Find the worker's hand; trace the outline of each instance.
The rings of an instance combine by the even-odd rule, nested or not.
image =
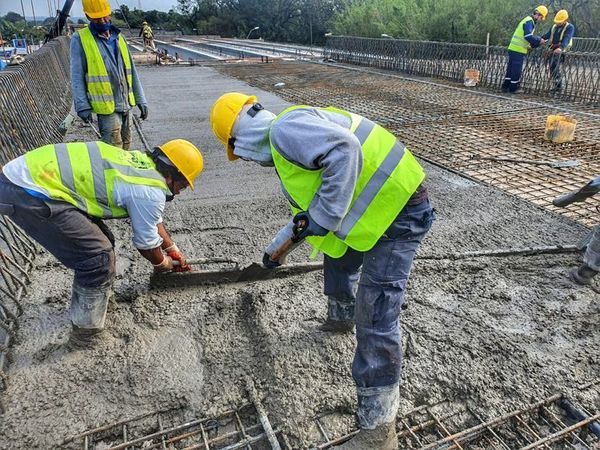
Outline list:
[[[88,123],[92,122],[92,118],[93,118],[91,109],[85,109],[87,110],[78,111],[77,114],[82,121],[86,123]]]
[[[164,249],[168,256],[174,261],[174,265],[173,272],[188,272],[192,270],[191,266],[187,264],[186,259],[179,249],[176,244],[173,243],[171,246]]]
[[[309,211],[304,211],[297,214],[293,219],[293,223],[295,224],[294,233],[297,239],[304,239],[309,236],[325,236],[329,231],[318,224],[310,215]]]
[[[265,252],[263,256],[262,262],[264,267],[268,269],[273,269],[282,265],[280,263],[276,261],[272,261],[269,254]]]
[[[545,45],[547,41],[547,40],[542,38],[540,41],[540,45]]]
[[[562,52],[562,50],[559,46],[558,48],[554,49],[553,54],[558,55],[560,55]]]
[[[173,271],[174,267],[173,260],[172,258],[168,256],[164,256],[163,260],[160,264],[153,265],[154,269],[154,273],[162,273],[169,272]]]
[[[148,115],[148,108],[146,104],[139,104],[137,105],[140,111],[140,118],[145,121]]]

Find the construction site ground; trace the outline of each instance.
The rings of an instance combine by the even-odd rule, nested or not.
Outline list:
[[[257,387],[272,424],[284,433],[293,448],[313,448],[320,440],[313,420],[318,413],[333,412],[340,418],[330,423],[330,432],[337,437],[355,428],[355,391],[350,369],[355,343],[354,334],[336,335],[317,330],[326,313],[326,298],[322,293],[323,276],[320,272],[278,280],[180,289],[159,289],[150,285],[151,267],[132,246],[128,220],[108,221],[117,238],[116,303],[110,306],[107,318],[108,339],[93,350],[72,352],[64,348],[70,329],[68,310],[72,274],[46,253],[39,254],[12,354],[7,390],[1,395],[4,411],[0,428],[0,449],[62,448],[64,439],[100,425],[167,408],[182,408],[189,417],[217,415],[245,398],[244,380],[249,376]],[[580,263],[578,254],[452,259],[416,260],[407,291],[408,308],[402,315],[404,358],[400,412],[447,398],[455,406],[466,405],[486,420],[560,392],[592,411],[600,411],[598,381],[600,362],[600,296],[593,288],[574,285],[566,274]],[[389,126],[396,117],[395,131],[416,152],[436,161],[435,154],[459,154],[465,143],[451,137],[458,127],[478,138],[486,122],[450,120],[451,116],[497,106],[508,112],[514,107],[507,98],[479,96],[464,90],[464,103],[455,88],[433,87],[419,100],[415,82],[306,63],[252,64],[211,67],[139,67],[149,106],[149,116],[142,128],[152,146],[180,137],[198,144],[205,156],[205,170],[197,181],[195,191],[186,191],[165,207],[165,225],[188,258],[228,257],[245,264],[259,260],[272,235],[290,219],[274,170],[242,161],[227,162],[223,148],[212,135],[208,117],[211,103],[226,91],[254,92],[265,107],[279,113],[289,102],[330,104],[359,112]],[[426,183],[438,217],[418,253],[420,257],[504,248],[574,244],[585,235],[598,212],[576,212],[576,221],[520,197],[423,161],[428,177]],[[544,147],[547,160],[558,157],[539,137],[544,119],[525,134],[522,120],[505,115],[502,125],[485,132],[500,146]],[[408,115],[425,117],[437,104],[443,123],[402,126]],[[77,122],[66,140],[94,140],[91,129]],[[397,103],[395,111],[384,101],[389,89],[413,100]],[[567,170],[557,189],[582,182],[588,173],[571,178]],[[290,258],[296,262],[308,260],[309,248],[304,247]],[[361,82],[354,90],[338,82],[342,78]],[[519,167],[533,176],[547,170],[541,167]],[[497,171],[516,170],[515,166],[497,165]],[[227,76],[225,72],[249,79],[252,84]],[[579,136],[586,141],[584,120]],[[283,92],[272,86],[285,81]],[[282,76],[287,67],[296,75]],[[455,105],[446,105],[449,98],[456,98]]]

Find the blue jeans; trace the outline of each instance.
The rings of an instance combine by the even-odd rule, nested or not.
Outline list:
[[[502,85],[502,90],[512,92],[516,91],[520,85],[523,67],[526,55],[524,54],[512,51],[508,51],[508,62],[507,69],[504,81]]]
[[[405,290],[416,249],[431,227],[434,217],[430,202],[427,200],[417,205],[406,206],[372,249],[364,253],[349,249],[343,257],[336,259],[325,256],[324,265],[324,292],[329,298],[329,318],[340,321],[355,318],[357,345],[352,368],[353,377],[358,388],[365,388],[389,386],[399,384],[402,360],[401,346],[400,313],[404,300]],[[362,274],[358,273],[362,265]]]
[[[98,114],[98,125],[102,141],[108,144],[128,150],[130,148],[131,140],[131,119],[130,121],[131,111],[125,112],[117,112],[107,115]]]

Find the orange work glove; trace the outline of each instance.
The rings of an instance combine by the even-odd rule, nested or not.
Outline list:
[[[186,259],[179,249],[175,243],[165,249],[164,250],[171,259],[176,262],[172,270],[175,272],[188,272],[192,270],[191,266],[187,264]]]

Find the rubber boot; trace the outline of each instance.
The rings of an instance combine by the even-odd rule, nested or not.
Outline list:
[[[88,348],[98,343],[102,338],[109,298],[112,294],[112,284],[110,283],[94,288],[80,286],[75,283],[73,285],[70,312],[70,316],[72,325],[72,330],[68,345],[72,349]]]
[[[318,327],[319,330],[324,332],[343,333],[349,333],[354,331],[355,327],[354,320],[336,320],[328,318],[323,324]]]
[[[357,388],[358,400],[358,415],[360,430],[354,437],[342,445],[334,448],[342,450],[395,450],[399,449],[395,423],[399,402],[399,388],[397,383],[396,385],[365,388]]]
[[[584,285],[590,285],[592,278],[598,274],[598,272],[587,265],[583,264],[578,268],[571,271],[569,275],[572,281],[576,282],[577,284]]]
[[[340,298],[332,296],[328,296],[328,308],[326,321],[318,327],[319,330],[324,332],[345,333],[352,332],[355,328],[354,316],[355,298]]]
[[[66,346],[71,350],[80,350],[92,348],[104,340],[105,334],[103,329],[91,328],[81,328],[75,325],[72,325],[72,330]]]

